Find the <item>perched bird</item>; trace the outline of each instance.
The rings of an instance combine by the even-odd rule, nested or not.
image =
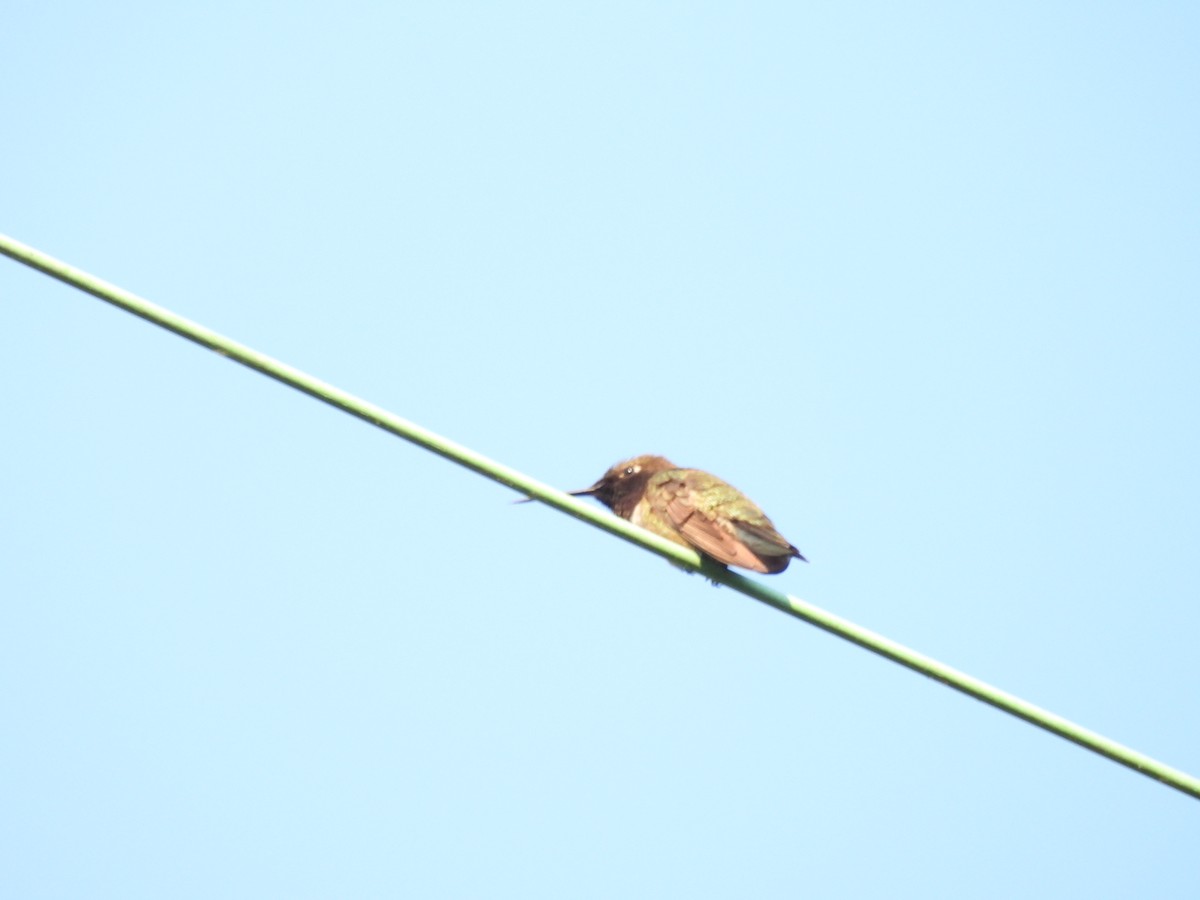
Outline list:
[[[805,561],[805,557],[779,533],[761,509],[742,493],[719,478],[701,470],[681,468],[661,456],[643,455],[614,465],[591,487],[570,493],[575,496],[593,496],[618,516],[667,539],[695,549],[721,563],[767,574],[783,572],[793,557]]]

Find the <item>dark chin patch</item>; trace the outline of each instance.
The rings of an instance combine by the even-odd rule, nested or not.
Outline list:
[[[619,516],[628,520],[631,516],[633,511],[644,495],[648,482],[654,473],[649,471],[643,471],[618,479],[604,488],[606,497],[601,499]]]

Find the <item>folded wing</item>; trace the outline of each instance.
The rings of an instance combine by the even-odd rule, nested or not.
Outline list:
[[[657,476],[662,488],[655,511],[668,519],[686,540],[702,552],[721,563],[767,574],[783,571],[792,557],[804,558],[781,536],[758,507],[733,489],[723,483],[714,491],[711,484],[703,491],[698,490],[688,470],[676,470]]]

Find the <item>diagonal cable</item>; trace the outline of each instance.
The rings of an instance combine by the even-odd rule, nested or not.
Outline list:
[[[0,234],[0,253],[86,292],[435,453],[659,555],[770,606],[820,628],[1189,795],[1200,799],[1199,779],[816,606],[718,566],[690,549],[673,543],[512,469],[309,375],[6,236]]]

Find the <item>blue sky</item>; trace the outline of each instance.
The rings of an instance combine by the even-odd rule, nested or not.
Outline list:
[[[0,64],[7,91],[0,230],[548,482],[582,488],[619,458],[652,451],[717,473],[746,490],[808,558],[771,583],[1185,770],[1200,774],[1198,386],[1200,382],[1200,16],[1190,4],[349,4],[87,5],[18,3],[5,18]],[[6,513],[0,523],[0,892],[11,897],[1194,897],[1200,876],[1197,802],[542,507],[512,507],[511,492],[11,262],[0,260],[0,350],[7,382]]]

